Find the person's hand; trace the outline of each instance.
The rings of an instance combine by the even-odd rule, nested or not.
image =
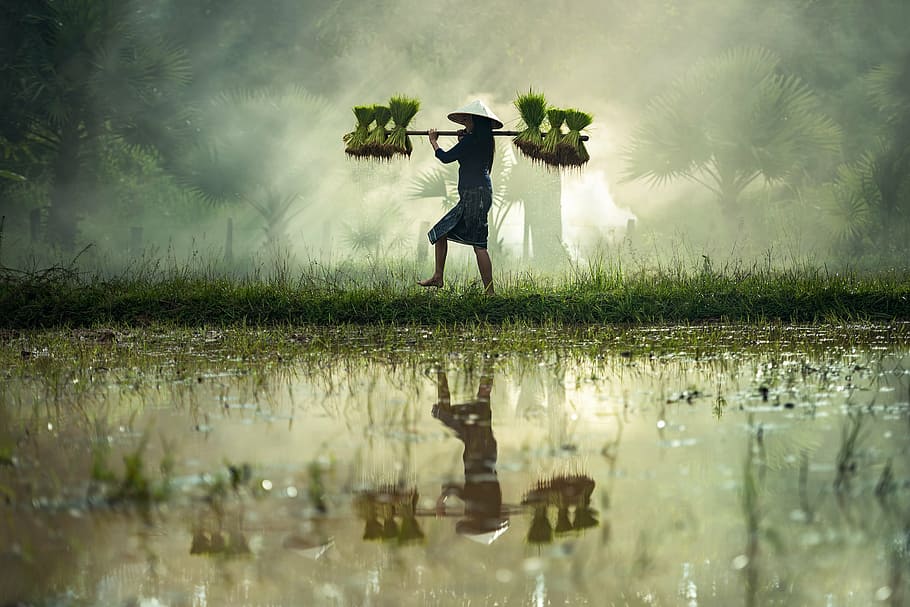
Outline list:
[[[429,129],[428,132],[428,138],[431,145],[436,146],[433,144],[436,144],[438,140],[438,133],[436,129]]]
[[[457,131],[457,137],[460,142],[467,133],[467,129],[461,129]]]

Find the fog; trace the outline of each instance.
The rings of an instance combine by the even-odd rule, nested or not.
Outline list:
[[[903,28],[910,18],[910,4],[894,1],[561,1],[539,2],[265,1],[260,3],[152,0],[131,3],[76,0],[69,2],[9,2],[4,21],[0,204],[4,222],[0,263],[22,268],[73,259],[93,268],[121,268],[138,258],[251,269],[279,259],[295,268],[320,264],[412,264],[417,273],[431,270],[426,232],[454,201],[454,167],[440,165],[425,137],[413,137],[413,155],[388,161],[351,159],[340,138],[354,128],[353,106],[385,103],[396,93],[420,99],[421,108],[409,129],[454,128],[445,115],[475,97],[484,100],[511,130],[521,127],[513,99],[530,89],[544,93],[553,106],[578,108],[593,114],[586,167],[561,173],[528,162],[501,136],[492,178],[501,197],[490,216],[497,229],[490,247],[496,271],[557,271],[597,258],[644,266],[670,259],[698,265],[704,260],[882,267],[905,262],[910,231],[910,93],[905,82],[910,46]],[[419,196],[421,179],[448,179],[445,196]],[[467,247],[452,247],[453,267],[470,263]],[[749,61],[771,66],[764,77]]]

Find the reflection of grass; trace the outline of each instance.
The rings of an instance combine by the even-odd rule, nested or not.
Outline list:
[[[30,274],[0,274],[0,317],[6,327],[86,325],[111,322],[141,323],[157,320],[199,325],[214,323],[234,324],[419,322],[426,323],[521,320],[534,323],[637,323],[727,320],[908,319],[906,301],[910,291],[910,277],[900,272],[872,276],[834,275],[809,271],[790,273],[763,271],[720,273],[693,273],[660,271],[629,273],[597,266],[577,270],[559,279],[497,277],[497,297],[489,299],[476,284],[463,284],[430,293],[415,286],[416,267],[392,264],[388,273],[374,268],[309,266],[296,276],[285,273],[278,277],[230,277],[211,271],[197,273],[187,270],[139,272],[139,277],[85,278],[71,272]]]
[[[123,456],[123,472],[120,476],[110,468],[107,461],[108,449],[104,446],[96,446],[93,452],[92,478],[103,487],[106,501],[111,504],[133,504],[143,507],[147,507],[154,503],[167,500],[170,490],[170,478],[173,468],[173,458],[168,449],[164,449],[166,454],[160,465],[162,477],[158,483],[150,478],[145,469],[145,451],[148,440],[147,436],[143,436],[135,450]]]
[[[863,424],[863,418],[861,413],[855,413],[851,411],[843,428],[841,444],[836,459],[836,475],[834,485],[835,490],[839,493],[849,489],[849,484],[856,471],[856,454],[859,442],[860,434]]]
[[[740,557],[742,561],[742,567],[745,578],[745,604],[750,607],[756,604],[759,582],[758,562],[760,543],[762,515],[763,515],[760,499],[763,492],[765,463],[761,453],[763,449],[760,426],[750,437],[743,469],[743,482],[741,498],[742,509],[746,527],[746,546],[744,554]],[[758,451],[759,459],[754,458]],[[750,415],[750,427],[753,421]]]
[[[737,406],[757,400],[750,389],[738,390],[739,382],[748,389],[758,363],[779,350],[792,353],[786,360],[818,364],[823,360],[830,375],[822,384],[842,385],[845,370],[853,369],[857,354],[851,354],[850,345],[881,344],[891,353],[898,349],[888,328],[812,327],[806,332],[797,327],[697,327],[630,329],[606,327],[592,329],[538,328],[532,331],[523,325],[505,329],[479,326],[467,333],[444,327],[377,327],[291,328],[272,330],[228,328],[213,332],[165,326],[127,332],[116,326],[114,339],[103,342],[67,331],[39,332],[24,331],[8,341],[1,356],[12,364],[3,368],[9,373],[6,394],[12,394],[18,385],[38,385],[46,376],[53,386],[63,383],[59,398],[61,410],[75,411],[71,399],[89,399],[83,406],[90,412],[96,404],[112,408],[105,420],[115,428],[123,416],[112,396],[122,391],[142,395],[144,390],[167,390],[169,384],[205,395],[255,393],[257,402],[267,401],[271,390],[277,402],[286,387],[313,383],[315,399],[305,390],[294,391],[297,410],[295,430],[322,411],[320,399],[337,406],[330,414],[339,427],[345,422],[349,429],[344,436],[357,437],[360,426],[392,428],[407,407],[401,407],[394,395],[403,394],[428,411],[432,399],[430,386],[436,364],[458,368],[452,384],[473,392],[482,364],[481,352],[495,355],[497,368],[522,369],[528,377],[563,377],[587,384],[590,376],[601,378],[590,383],[599,390],[614,381],[660,387],[660,393],[690,385],[696,367],[707,376],[696,383],[702,388],[712,386],[711,377],[725,378],[722,384],[730,401],[724,428],[737,427],[745,415]],[[599,490],[594,498],[604,534],[611,519],[618,523],[611,546],[601,546],[588,531],[587,543],[571,541],[562,543],[559,552],[542,547],[538,555],[562,568],[562,555],[573,550],[571,557],[585,564],[578,575],[592,592],[627,588],[629,584],[653,586],[658,600],[673,603],[676,580],[666,573],[677,558],[687,558],[690,535],[679,535],[679,528],[671,511],[682,506],[688,509],[689,493],[654,510],[670,512],[670,519],[661,524],[661,516],[647,518],[648,502],[639,511],[630,502],[636,495],[626,489],[641,482],[627,480],[624,471],[651,466],[650,460],[637,461],[635,428],[640,419],[648,420],[657,402],[643,412],[636,411],[637,396],[628,397],[631,404],[624,406],[618,395],[600,407],[595,416],[611,415],[609,427],[615,434],[605,435],[600,428],[579,438],[580,456],[595,461]],[[719,579],[736,579],[736,593],[741,595],[745,572],[728,573],[728,558],[746,550],[746,528],[767,530],[772,525],[786,532],[794,527],[777,517],[790,511],[788,494],[774,492],[785,479],[772,467],[767,475],[769,493],[762,494],[758,450],[749,470],[735,469],[736,481],[748,475],[744,502],[734,504],[739,523],[734,529],[728,508],[731,497],[724,491],[722,502],[705,507],[705,542],[723,561],[709,569]],[[256,471],[240,461],[224,467],[210,485],[182,489],[170,511],[204,510],[199,526],[192,526],[194,553],[230,555],[244,553],[246,543],[233,517],[241,499],[231,492],[242,489],[244,499],[251,494]],[[292,532],[298,533],[301,517],[315,516],[314,498],[328,494],[326,501],[334,520],[351,518],[338,497],[347,494],[353,477],[345,462],[352,459],[342,445],[337,473],[296,463],[296,451],[285,451],[295,464],[294,485],[302,491],[297,499],[288,500],[276,490],[249,509],[293,523]],[[420,544],[421,531],[414,519],[404,516],[413,501],[406,501],[391,517],[388,511],[365,516],[363,536],[387,543]],[[760,598],[782,596],[793,586],[782,586],[780,596],[768,590],[780,567],[770,556],[773,546],[765,532],[760,536],[761,549],[754,563],[767,585],[758,586]],[[559,512],[559,503],[549,505],[549,531],[545,511],[531,541],[559,541],[572,519],[572,512]],[[445,538],[453,536],[449,525],[438,522],[427,526],[426,555],[448,554]],[[787,537],[794,559],[806,563],[808,575],[818,571],[811,561],[820,551],[837,550],[837,545],[804,550],[796,540]],[[762,410],[753,414],[765,423],[763,439],[771,452],[779,436],[770,431],[787,413],[781,409],[778,414]],[[323,568],[320,583],[345,583],[343,577],[362,563],[335,561],[333,572]],[[203,492],[226,503],[226,526],[219,526],[217,516],[208,514],[201,496]],[[0,426],[13,429],[20,423],[33,424],[27,396],[22,407],[4,412],[13,418]],[[666,408],[710,420],[710,403],[696,400],[691,412],[686,404]],[[247,401],[214,397],[201,407],[213,413],[211,424],[218,428],[217,414],[226,404]],[[740,448],[726,440],[716,446],[723,458],[741,463]],[[762,379],[775,389],[788,373],[787,367],[764,370]],[[147,478],[156,479],[156,439],[145,452]],[[718,603],[743,604],[730,596],[734,589],[727,583],[718,590]],[[515,496],[514,480],[525,473],[505,468],[510,476],[503,485],[510,498]],[[409,435],[381,435],[380,439],[390,442],[389,452],[406,442]],[[503,395],[518,384],[518,373],[504,371]],[[617,483],[613,508],[607,509],[605,484]],[[276,544],[270,536],[263,561],[263,571],[277,561],[268,552]],[[523,528],[516,522],[506,541],[522,542]],[[782,584],[799,583],[802,569],[795,569],[793,575],[782,575]],[[837,524],[823,510],[818,518],[822,530]],[[24,458],[23,448],[13,440],[9,457]],[[424,548],[401,553],[409,563],[424,552]],[[758,335],[774,343],[758,347],[747,344]],[[619,474],[600,472],[613,466],[618,456],[623,463]],[[122,476],[119,454],[110,457],[118,478]],[[894,475],[900,481],[904,470],[896,453]],[[432,461],[419,472],[445,473]],[[521,572],[521,561],[495,565]],[[822,481],[830,493],[833,471],[827,471]],[[48,365],[76,371],[59,377]],[[303,448],[299,453],[321,452],[314,443]],[[75,378],[86,391],[74,394],[72,382]],[[139,396],[150,407],[162,398]],[[374,404],[373,418],[368,420],[365,401]],[[527,457],[531,465],[548,456],[532,454]],[[804,583],[812,589],[826,583],[824,579]],[[129,430],[144,423],[144,416],[126,426]],[[561,353],[559,349],[578,344],[578,351]],[[905,329],[896,328],[895,334],[906,343]],[[206,373],[206,369],[229,371],[223,376]],[[698,495],[706,495],[709,489],[694,485]],[[23,358],[20,351],[35,351],[35,357]],[[586,521],[575,511],[575,521],[586,527]],[[250,429],[254,438],[264,427],[260,425]],[[71,448],[72,442],[59,442],[59,448]],[[624,443],[620,449],[620,430],[625,428]],[[248,529],[251,543],[259,531]],[[735,554],[728,551],[732,541],[739,550]],[[694,351],[697,343],[699,359],[686,354]],[[132,434],[117,439],[120,447]],[[201,437],[194,435],[186,437],[191,444]],[[668,455],[686,457],[681,449]],[[226,491],[226,498],[217,498],[216,491]],[[243,375],[229,375],[232,369],[240,369]],[[804,380],[810,386],[818,373]],[[39,387],[33,392],[40,396],[47,392]],[[700,444],[715,447],[707,437]],[[633,573],[645,582],[627,579]],[[140,404],[132,401],[123,402],[129,408]],[[602,444],[605,463],[597,454]],[[718,432],[718,437],[729,438],[729,432]],[[273,510],[276,505],[294,515]],[[190,408],[182,404],[176,406],[180,412]],[[228,412],[233,418],[240,414],[236,409]],[[563,370],[554,373],[551,363]],[[217,451],[206,459],[220,457]],[[582,417],[590,414],[579,407]],[[378,376],[375,384],[366,381]],[[94,373],[96,382],[87,381]],[[513,353],[530,354],[522,358]]]
[[[6,369],[7,377],[39,382],[31,399],[56,405],[73,400],[91,401],[106,390],[107,381],[122,382],[137,391],[152,390],[151,380],[175,381],[171,388],[178,403],[186,399],[193,382],[202,383],[213,370],[236,373],[256,382],[256,390],[284,366],[295,362],[341,361],[352,364],[375,360],[416,362],[447,352],[483,354],[492,352],[539,356],[543,353],[564,353],[576,360],[587,360],[598,363],[584,371],[590,378],[621,371],[631,373],[639,363],[660,360],[684,360],[677,353],[699,346],[702,366],[718,365],[728,371],[750,355],[764,353],[772,343],[774,349],[799,351],[808,356],[828,356],[833,351],[861,344],[898,348],[910,342],[910,324],[794,327],[784,324],[643,328],[616,326],[536,326],[521,322],[500,325],[482,323],[450,326],[338,325],[327,327],[265,328],[231,327],[216,331],[165,324],[142,328],[115,326],[115,338],[100,344],[72,330],[22,331],[0,343],[0,368]],[[333,366],[307,365],[308,373]],[[21,389],[10,397],[24,398]],[[737,352],[733,358],[723,353]]]

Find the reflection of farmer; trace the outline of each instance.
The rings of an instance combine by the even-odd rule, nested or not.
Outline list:
[[[490,544],[508,529],[508,519],[504,516],[501,490],[496,471],[497,444],[492,431],[491,420],[490,394],[492,386],[492,370],[485,365],[475,401],[452,406],[446,374],[442,371],[437,373],[438,400],[432,411],[433,415],[451,429],[464,444],[464,485],[445,484],[437,504],[437,509],[442,510],[447,497],[454,495],[460,498],[465,504],[464,518],[456,523],[456,532],[474,541]]]

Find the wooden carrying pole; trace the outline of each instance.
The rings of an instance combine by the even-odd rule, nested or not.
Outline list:
[[[518,135],[523,131],[513,131],[493,130],[492,132],[493,136],[511,136],[513,137]],[[444,130],[437,131],[438,136],[456,136],[463,133],[459,131]],[[427,130],[410,130],[406,131],[406,135],[423,136],[429,135]],[[580,135],[580,141],[589,141],[589,136],[585,135]],[[540,134],[545,135],[545,132]]]

